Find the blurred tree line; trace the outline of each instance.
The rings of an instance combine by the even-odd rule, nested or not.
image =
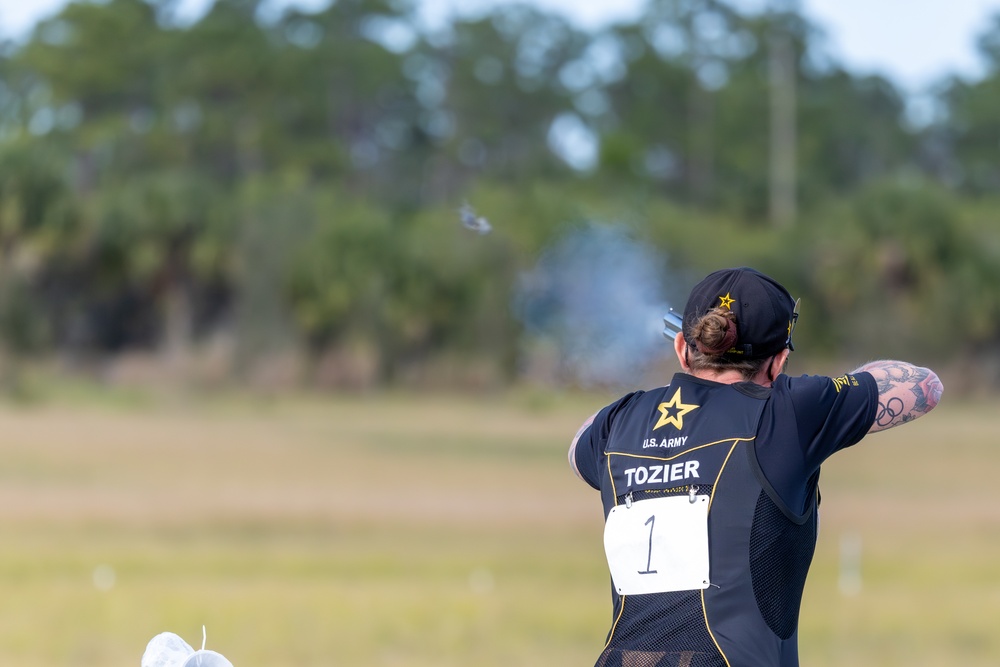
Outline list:
[[[969,366],[983,382],[1000,383],[1000,16],[978,40],[986,72],[980,80],[942,80],[915,123],[901,91],[884,78],[854,75],[823,54],[821,29],[791,8],[747,15],[723,0],[651,0],[641,20],[586,33],[554,15],[520,4],[424,31],[406,0],[336,0],[320,11],[266,12],[262,0],[218,0],[194,23],[180,21],[171,0],[74,2],[0,53],[0,328],[7,374],[29,358],[57,359],[70,368],[98,368],[137,351],[203,375],[221,348],[223,379],[248,379],[270,360],[289,354],[300,361],[295,381],[322,386],[366,386],[425,380],[435,372],[467,382],[504,383],[525,376],[525,331],[510,307],[519,278],[567,228],[612,220],[668,260],[672,270],[688,277],[726,265],[751,264],[773,273],[804,299],[800,348],[825,359],[907,354]],[[458,211],[466,201],[490,221],[494,232],[482,236],[462,227]]]

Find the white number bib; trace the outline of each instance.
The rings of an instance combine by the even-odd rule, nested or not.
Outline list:
[[[693,503],[689,495],[676,495],[632,502],[630,507],[620,505],[612,508],[606,522],[604,537],[606,555],[615,588],[621,595],[642,594],[701,589],[709,587],[708,513],[709,495],[695,495]]]

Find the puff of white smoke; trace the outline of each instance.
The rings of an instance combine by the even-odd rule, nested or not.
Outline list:
[[[572,230],[543,251],[533,269],[523,274],[515,292],[513,310],[529,334],[554,342],[559,351],[561,368],[573,375],[575,380],[585,385],[630,386],[639,381],[644,371],[673,352],[662,336],[664,314],[668,312],[669,303],[663,294],[666,283],[666,259],[648,245],[638,241],[623,225],[591,223]]]

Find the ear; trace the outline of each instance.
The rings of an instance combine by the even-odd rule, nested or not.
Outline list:
[[[686,351],[687,345],[682,332],[680,332],[675,335],[674,344],[674,348],[680,365],[683,371],[687,372],[691,371],[686,362]]]
[[[768,378],[770,382],[774,382],[779,374],[784,370],[790,351],[790,350],[786,348],[773,357],[771,362],[768,367]],[[773,375],[771,377],[772,369],[776,368]]]

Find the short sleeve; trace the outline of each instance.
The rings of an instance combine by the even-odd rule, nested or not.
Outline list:
[[[574,452],[576,468],[579,472],[581,477],[594,489],[600,489],[600,472],[606,446],[612,427],[612,423],[622,406],[628,403],[636,393],[632,393],[603,408],[596,414],[591,424],[581,432]]]
[[[756,458],[764,476],[778,495],[792,511],[797,512],[806,507],[822,463],[834,453],[859,442],[867,433],[875,419],[877,404],[877,385],[869,373],[856,373],[838,377],[810,376],[790,377],[781,375],[772,387],[771,398],[763,416],[755,449]]]
[[[836,377],[814,376],[804,376],[792,380],[790,395],[795,414],[799,441],[803,447],[807,468],[816,469],[833,453],[857,443],[866,435],[874,421],[877,407],[877,386],[872,376],[865,372]]]

